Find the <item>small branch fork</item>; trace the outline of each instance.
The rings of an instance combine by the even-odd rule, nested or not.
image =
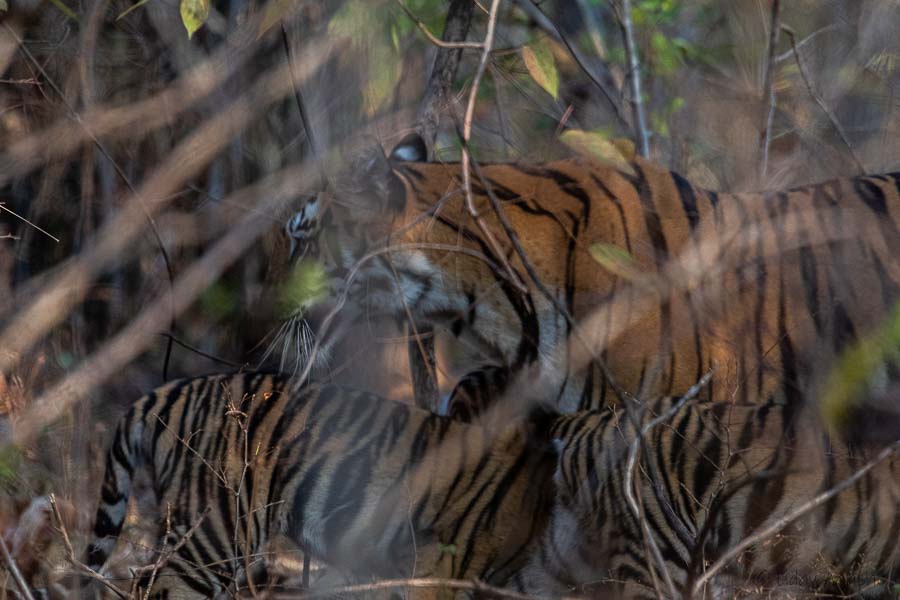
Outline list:
[[[791,45],[792,52],[798,67],[801,76],[805,84],[810,95],[822,110],[829,120],[842,141],[847,148],[858,170],[861,174],[868,175],[867,171],[859,157],[856,153],[838,120],[836,116],[828,107],[820,95],[815,92],[799,52],[800,44],[796,43],[795,32],[789,27],[783,24],[780,29],[787,35]]]
[[[69,561],[80,573],[98,581],[109,590],[117,597],[123,600],[128,600],[128,595],[110,582],[100,574],[95,571],[77,559],[66,528],[63,520],[54,494],[49,494],[49,500],[56,526],[62,536],[63,541]]]

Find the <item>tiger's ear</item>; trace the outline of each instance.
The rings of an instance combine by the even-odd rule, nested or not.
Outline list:
[[[390,161],[415,162],[427,162],[427,147],[424,141],[418,133],[413,133],[406,136],[391,152],[390,157]]]

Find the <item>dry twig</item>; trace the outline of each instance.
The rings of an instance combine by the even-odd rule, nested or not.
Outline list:
[[[625,491],[626,499],[633,516],[639,523],[645,543],[648,547],[662,574],[669,596],[674,599],[678,596],[673,582],[654,536],[648,527],[642,506],[638,502],[635,496],[635,492],[640,492],[635,481],[635,471],[637,464],[637,459],[643,444],[644,438],[657,426],[670,420],[689,402],[694,399],[712,378],[712,371],[708,371],[703,377],[682,396],[669,410],[653,419],[640,428],[638,420],[633,423],[637,430],[637,435],[630,446],[625,472],[625,481],[623,487]],[[663,597],[656,580],[655,570],[650,564],[655,589],[658,596]]]
[[[127,594],[114,585],[101,575],[77,559],[66,528],[60,512],[58,506],[55,496],[52,492],[49,496],[49,500],[57,529],[61,533],[69,561],[79,572],[99,582],[119,598],[123,600],[128,600]]]
[[[634,37],[631,13],[631,0],[621,0],[619,19],[623,34],[626,57],[629,67],[629,78],[632,104],[634,113],[634,124],[639,153],[645,158],[649,157],[649,134],[647,130],[641,78],[640,63]]]
[[[900,439],[878,453],[873,459],[864,465],[852,475],[833,487],[821,493],[795,509],[752,534],[746,537],[725,553],[697,579],[691,591],[692,597],[698,597],[706,583],[733,560],[742,554],[745,550],[770,538],[790,524],[854,485],[859,480],[870,471],[900,450]]]
[[[773,88],[773,73],[775,66],[775,53],[780,29],[779,26],[780,0],[772,0],[772,4],[767,57],[762,99],[762,114],[761,118],[762,124],[760,131],[760,148],[759,181],[761,185],[765,179],[768,168],[769,147],[775,108],[775,96]]]
[[[495,237],[479,214],[475,206],[472,192],[470,155],[468,147],[470,139],[475,106],[478,91],[490,54],[492,46],[500,0],[492,0],[484,42],[482,54],[471,86],[463,123],[462,138],[461,169],[467,210],[478,226],[492,251],[502,263],[515,287],[523,294],[528,294],[527,288],[506,258]]]
[[[34,600],[29,587],[8,548],[2,535],[0,535],[0,551],[8,569],[20,591],[21,595],[27,600]]]
[[[856,153],[838,120],[835,114],[830,110],[821,97],[815,91],[806,70],[799,51],[799,44],[796,43],[794,31],[789,26],[782,25],[781,29],[788,37],[790,41],[793,54],[795,58],[801,77],[805,84],[810,95],[822,110],[828,118],[832,125],[847,148],[860,173],[864,175],[868,174],[860,159]]]

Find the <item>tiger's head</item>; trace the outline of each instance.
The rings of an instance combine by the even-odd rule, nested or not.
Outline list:
[[[339,310],[342,323],[351,322],[362,316],[386,316],[426,320],[425,313],[435,308],[435,299],[444,297],[440,289],[442,280],[427,253],[421,250],[423,209],[410,202],[409,172],[402,170],[402,164],[424,163],[427,157],[425,142],[416,134],[403,139],[387,156],[375,140],[368,140],[345,157],[343,166],[332,179],[330,190],[303,197],[284,223],[276,261],[281,263],[276,280],[271,282],[278,290],[278,317],[284,321],[279,336],[286,345],[298,343],[298,362],[303,362],[312,346],[313,332],[324,333]]]

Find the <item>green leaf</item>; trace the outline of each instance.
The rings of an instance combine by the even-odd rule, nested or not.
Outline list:
[[[860,340],[843,352],[837,364],[829,373],[824,390],[821,407],[822,413],[826,423],[837,430],[846,425],[852,413],[865,396],[866,388],[878,369],[883,367],[887,361],[897,361],[900,356],[900,302],[892,310],[875,333]]]
[[[187,31],[189,39],[206,21],[209,15],[210,8],[210,4],[209,0],[181,0],[180,11],[183,23]]]
[[[51,4],[53,4],[56,8],[62,12],[69,18],[77,22],[78,18],[75,12],[70,8],[61,0],[50,0]]]
[[[536,83],[555,99],[558,97],[559,77],[552,51],[547,43],[543,41],[522,48],[522,58],[529,73]]]
[[[438,546],[440,553],[447,553],[453,556],[457,556],[457,548],[455,544],[448,544],[446,545],[439,542]]]
[[[321,300],[328,293],[327,277],[324,267],[318,262],[303,260],[294,266],[280,290],[279,304],[283,317],[291,316]]]
[[[592,258],[611,273],[624,279],[632,282],[638,280],[641,274],[638,264],[634,257],[623,248],[611,244],[599,243],[595,243],[590,246],[588,250]]]
[[[210,315],[215,319],[223,319],[233,314],[236,310],[238,306],[237,295],[236,291],[220,281],[209,287],[200,297],[200,303],[205,313]]]
[[[567,130],[560,136],[560,140],[578,153],[589,157],[632,175],[636,174],[629,161],[630,157],[626,157],[618,144],[611,141],[603,134],[595,131]]]
[[[117,21],[123,18],[138,8],[146,4],[150,0],[140,0],[119,14],[116,18]]]
[[[0,12],[7,12],[8,10],[8,5],[6,0],[0,0]]]
[[[400,51],[400,43],[398,29],[396,25],[392,25],[390,29],[391,38],[394,49],[398,52]]]

